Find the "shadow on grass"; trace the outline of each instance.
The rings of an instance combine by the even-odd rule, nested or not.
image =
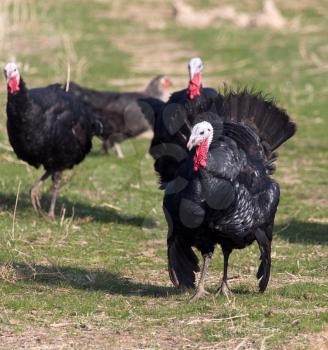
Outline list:
[[[54,266],[36,265],[18,264],[14,263],[13,266],[15,269],[19,280],[22,280],[28,283],[35,283],[52,286],[69,286],[76,289],[95,291],[102,291],[109,294],[117,294],[127,296],[131,296],[135,295],[159,298],[182,293],[174,287],[165,287],[143,284],[134,282],[128,279],[104,270],[98,269],[91,269],[75,268],[67,266],[65,267]]]
[[[137,216],[122,214],[115,210],[110,208],[106,208],[98,206],[93,206],[79,202],[73,202],[64,197],[62,197],[58,200],[56,214],[59,215],[59,209],[63,204],[67,209],[66,217],[71,216],[72,208],[74,208],[74,218],[81,218],[89,216],[93,217],[95,221],[107,223],[114,223],[126,225],[131,225],[139,227],[146,227],[151,228],[156,226],[156,223],[150,218],[143,216]],[[0,193],[0,210],[4,210],[13,211],[15,206],[16,196],[15,194],[10,194]],[[33,211],[29,195],[25,193],[21,193],[19,199],[17,212],[28,211],[37,218],[38,214]],[[50,195],[44,194],[42,198],[42,206],[44,210],[48,210],[50,203]]]
[[[233,295],[247,295],[251,296],[260,295],[264,295],[257,290],[252,289],[252,287],[248,286],[237,286],[233,288],[231,288]]]
[[[282,238],[290,243],[313,244],[328,244],[328,224],[315,223],[298,221],[292,221],[283,225],[276,225],[274,235]]]

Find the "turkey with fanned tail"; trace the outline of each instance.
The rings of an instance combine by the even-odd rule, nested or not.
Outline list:
[[[174,177],[166,186],[163,204],[164,211],[168,226],[168,255],[169,275],[174,285],[178,287],[195,288],[195,273],[199,271],[198,259],[191,247],[196,247],[202,254],[204,262],[200,278],[193,300],[197,299],[207,294],[204,287],[205,276],[216,244],[221,246],[224,258],[224,267],[223,278],[218,293],[228,294],[227,277],[228,259],[232,249],[242,249],[255,241],[259,244],[261,261],[257,274],[259,281],[259,289],[262,293],[266,289],[270,275],[272,234],[275,216],[280,196],[279,184],[269,176],[274,172],[274,162],[277,158],[276,149],[295,134],[296,127],[284,110],[280,109],[271,101],[259,94],[246,90],[235,92],[227,91],[212,100],[194,116],[192,130],[187,145],[189,150],[179,164]]]

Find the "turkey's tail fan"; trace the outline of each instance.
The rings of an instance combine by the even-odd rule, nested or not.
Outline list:
[[[221,112],[227,122],[246,124],[254,130],[258,136],[266,154],[267,161],[270,167],[277,157],[276,149],[294,135],[296,131],[296,124],[290,118],[286,111],[278,107],[273,100],[266,97],[259,93],[246,89],[239,91],[229,91],[226,89],[224,93],[224,101]]]
[[[254,93],[246,89],[240,92],[226,91],[222,108],[222,112],[227,121],[238,122],[244,123],[252,127],[256,131],[262,142],[265,142],[269,146],[272,152],[296,133],[296,124],[292,122],[286,111],[277,107],[274,101],[268,99],[260,93]]]
[[[190,246],[186,245],[186,243],[179,240],[179,237],[173,236],[168,239],[168,265],[169,275],[172,282],[176,287],[183,288],[195,288],[195,273],[200,271],[198,263],[198,259]]]

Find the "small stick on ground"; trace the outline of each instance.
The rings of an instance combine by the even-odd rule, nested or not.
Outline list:
[[[202,318],[198,319],[192,320],[187,323],[187,325],[190,325],[200,323],[206,323],[226,321],[232,321],[230,320],[246,317],[250,314],[244,314],[242,315],[237,315],[225,318],[223,318],[201,319]]]
[[[12,229],[11,234],[11,238],[13,241],[15,234],[15,221],[17,208],[19,196],[20,191],[21,181],[19,181],[17,190],[15,204],[13,216]]]

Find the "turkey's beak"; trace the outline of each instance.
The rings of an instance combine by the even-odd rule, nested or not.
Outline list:
[[[165,81],[165,86],[163,87],[168,88],[170,88],[172,85],[173,87],[173,85],[172,81],[168,78],[166,78]]]
[[[12,73],[14,72],[8,72],[5,68],[4,71],[4,76],[7,82],[11,80],[11,79],[15,77],[16,76]]]
[[[3,72],[4,76],[6,81],[8,82],[9,79],[8,76],[6,69],[4,69]]]
[[[196,140],[197,141],[196,137],[192,136],[189,139],[188,144],[187,142],[187,147],[189,151],[197,144]]]
[[[189,77],[191,81],[197,73],[201,73],[202,69],[203,71],[203,66],[199,67],[200,66],[194,66],[190,65],[188,66],[189,72]]]
[[[196,71],[195,67],[189,65],[189,76],[190,80],[192,80],[196,72]]]
[[[169,78],[165,77],[166,78],[162,78],[164,79],[162,80],[160,85],[162,89],[166,89],[170,88],[173,84],[171,80]]]

